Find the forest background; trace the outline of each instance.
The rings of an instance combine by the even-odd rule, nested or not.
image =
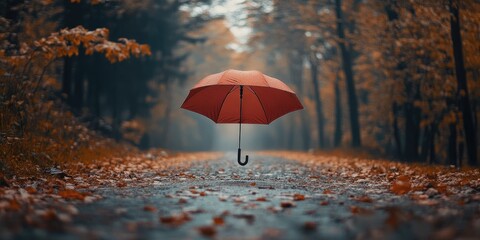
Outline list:
[[[109,1],[95,0],[37,0],[27,1],[7,0],[0,3],[0,113],[1,170],[6,173],[25,171],[31,166],[46,165],[99,157],[117,152],[119,142],[127,142],[142,149],[157,148],[186,151],[235,149],[237,127],[233,125],[215,125],[209,119],[178,109],[189,89],[204,76],[231,68],[245,70],[256,69],[282,80],[295,90],[305,107],[303,111],[289,115],[267,126],[246,126],[244,145],[249,150],[274,149],[314,150],[354,149],[409,162],[416,161],[460,166],[478,164],[480,78],[480,2],[473,0],[381,0],[299,0],[295,1],[261,0],[248,1],[124,0]]]

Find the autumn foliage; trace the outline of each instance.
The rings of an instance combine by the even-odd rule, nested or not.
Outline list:
[[[59,84],[53,69],[59,66],[59,60],[77,55],[83,50],[87,56],[96,53],[104,55],[112,63],[119,62],[131,57],[139,57],[151,54],[149,46],[137,43],[133,40],[122,38],[115,42],[108,40],[109,30],[104,28],[90,31],[81,26],[70,29],[64,29],[32,42],[22,42],[18,44],[18,48],[11,48],[8,32],[0,35],[0,40],[3,47],[0,51],[0,93],[2,105],[0,107],[0,157],[2,161],[0,165],[0,171],[7,175],[16,174],[35,174],[42,173],[46,167],[54,166],[73,161],[93,160],[112,155],[112,150],[124,147],[115,147],[113,141],[101,137],[76,119],[62,100],[55,95]],[[3,27],[8,29],[8,24],[6,20]]]
[[[476,121],[479,117],[479,31],[478,26],[480,3],[469,0],[434,1],[430,0],[374,1],[341,0],[329,1],[309,0],[305,1],[273,1],[273,8],[266,10],[261,6],[252,10],[254,31],[249,46],[253,48],[252,54],[266,59],[266,69],[276,73],[293,86],[305,105],[308,117],[297,115],[285,120],[285,125],[276,129],[295,141],[277,141],[280,148],[293,148],[305,150],[312,148],[362,147],[376,153],[384,153],[406,162],[418,161],[453,165],[478,164],[479,133]],[[299,125],[295,130],[288,129],[292,125]],[[464,64],[461,68],[458,64],[461,59]],[[274,135],[276,140],[282,138]]]

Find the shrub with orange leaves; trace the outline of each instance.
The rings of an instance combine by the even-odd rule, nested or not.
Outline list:
[[[140,44],[133,40],[121,38],[116,42],[109,40],[109,29],[101,28],[90,31],[81,26],[69,29],[64,29],[37,40],[20,42],[14,48],[9,40],[9,33],[0,34],[0,103],[0,160],[0,172],[6,176],[19,175],[33,175],[42,173],[47,168],[74,161],[95,160],[103,157],[118,154],[120,146],[112,141],[99,136],[77,120],[62,101],[56,96],[55,89],[58,85],[56,69],[59,67],[58,60],[76,55],[81,51],[85,51],[86,56],[95,53],[103,54],[112,63],[120,62],[131,57],[142,57],[152,54],[148,45]],[[0,19],[0,27],[8,30],[10,23],[4,19]]]

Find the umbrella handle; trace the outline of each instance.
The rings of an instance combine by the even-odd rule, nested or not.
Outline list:
[[[246,155],[245,162],[241,162],[241,150],[239,147],[238,150],[237,161],[239,165],[244,166],[248,163],[248,157],[249,159],[248,155]]]

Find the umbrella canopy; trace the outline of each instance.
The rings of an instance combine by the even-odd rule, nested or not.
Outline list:
[[[204,115],[217,123],[239,123],[239,134],[238,161],[241,166],[248,164],[248,154],[245,161],[241,162],[241,123],[262,124],[268,124],[287,113],[304,108],[295,94],[286,84],[275,78],[265,75],[258,71],[242,71],[230,69],[219,73],[207,76],[193,87],[181,107],[188,110]]]
[[[304,108],[293,91],[286,84],[275,78],[265,75],[258,71],[241,71],[232,69],[205,77],[193,87],[181,107],[188,110],[204,115],[217,123],[240,123],[240,86],[244,86],[243,97],[243,107],[241,123],[268,124],[287,113]]]

